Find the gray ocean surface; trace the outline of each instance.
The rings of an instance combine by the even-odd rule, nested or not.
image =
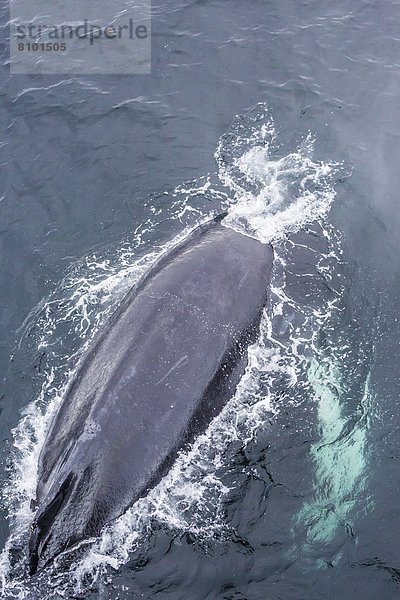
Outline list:
[[[80,597],[105,599],[212,600],[390,600],[400,597],[399,495],[400,491],[400,262],[400,1],[270,1],[154,0],[152,10],[152,75],[122,76],[9,76],[6,6],[2,8],[1,49],[0,331],[0,406],[1,484],[5,491],[1,507],[0,548],[6,547],[0,567],[0,588],[6,598]],[[226,417],[231,429],[220,427],[218,465],[208,458],[213,446],[198,450],[204,472],[183,465],[149,510],[132,515],[99,546],[87,563],[70,563],[70,582],[51,578],[35,586],[24,580],[24,507],[34,482],[34,459],[48,409],[97,326],[151,262],[155,248],[162,248],[194,224],[237,203],[243,208],[230,218],[236,226],[247,220],[258,234],[273,223],[282,273],[277,270],[274,286],[275,307],[266,317],[264,352],[280,352],[272,382],[257,353],[256,383],[243,387],[239,424]],[[214,468],[212,484],[206,484],[210,463]],[[302,221],[301,198],[310,214]],[[294,216],[289,210],[294,199],[300,199]],[[266,411],[258,409],[268,396]],[[319,210],[325,200],[331,210]]]

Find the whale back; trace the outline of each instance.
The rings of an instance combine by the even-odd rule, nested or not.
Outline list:
[[[273,257],[272,248],[224,226],[219,219],[197,229],[180,245],[160,260],[143,280],[130,291],[81,362],[49,430],[40,456],[37,495],[38,508],[30,543],[30,560],[32,573],[46,564],[62,551],[82,540],[99,533],[103,525],[119,516],[136,500],[147,493],[165,474],[179,451],[203,431],[232,396],[247,364],[247,348],[257,337],[263,309],[266,303]]]

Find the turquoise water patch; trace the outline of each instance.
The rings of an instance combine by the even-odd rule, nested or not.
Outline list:
[[[370,375],[367,376],[355,414],[349,415],[346,406],[347,395],[346,372],[331,358],[312,358],[309,364],[308,377],[316,403],[319,434],[319,439],[311,445],[310,456],[313,463],[312,491],[295,517],[293,531],[300,532],[304,530],[305,540],[297,550],[299,558],[314,558],[317,566],[336,564],[342,555],[343,535],[349,536],[356,544],[357,540],[353,520],[355,515],[366,507],[366,489],[368,458],[368,438],[369,418],[368,408],[371,402]],[[325,553],[331,555],[333,542],[337,544],[333,559],[322,557]]]

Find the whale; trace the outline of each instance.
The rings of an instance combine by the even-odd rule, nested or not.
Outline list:
[[[64,556],[99,535],[104,525],[114,520],[158,484],[171,467],[179,452],[187,450],[199,434],[203,433],[233,395],[248,363],[248,347],[258,339],[263,311],[268,302],[273,256],[273,247],[227,227],[222,216],[218,216],[194,229],[186,238],[161,257],[126,295],[116,310],[106,321],[79,362],[59,406],[48,428],[39,458],[34,518],[31,524],[27,555],[29,573],[33,575],[53,564],[60,553]]]

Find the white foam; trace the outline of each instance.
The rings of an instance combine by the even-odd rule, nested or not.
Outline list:
[[[288,389],[298,386],[305,348],[312,348],[316,323],[328,317],[334,306],[334,299],[311,311],[296,302],[287,291],[285,280],[285,243],[289,235],[314,222],[319,222],[322,234],[333,242],[328,254],[315,254],[315,269],[328,278],[338,251],[338,243],[325,221],[334,198],[334,178],[338,165],[324,163],[313,158],[313,141],[310,135],[290,154],[279,156],[274,123],[265,105],[260,105],[249,119],[235,121],[231,129],[221,140],[216,152],[218,173],[176,188],[171,195],[168,217],[174,229],[179,222],[187,225],[173,241],[153,251],[146,240],[153,238],[165,217],[165,205],[148,205],[148,218],[133,233],[131,242],[123,246],[111,259],[95,253],[74,267],[51,295],[29,317],[21,329],[21,341],[34,323],[38,327],[37,343],[47,352],[47,371],[39,397],[29,405],[13,435],[15,452],[4,500],[12,517],[11,535],[1,556],[0,571],[4,594],[9,597],[28,597],[23,582],[22,557],[19,572],[11,563],[11,549],[25,542],[32,517],[30,501],[34,495],[37,479],[37,459],[52,416],[57,409],[77,361],[88,346],[95,332],[134,282],[151,267],[157,257],[186,235],[190,227],[208,218],[211,210],[204,207],[209,201],[219,210],[228,209],[226,225],[266,242],[274,242],[275,256],[270,303],[264,312],[258,342],[250,347],[248,367],[234,397],[201,437],[196,440],[190,452],[181,454],[168,474],[152,492],[107,527],[65,579],[57,582],[59,594],[69,586],[78,591],[84,589],[88,578],[93,582],[107,569],[117,569],[128,560],[131,552],[142,542],[151,521],[155,519],[174,529],[189,531],[201,538],[213,535],[224,527],[221,508],[224,495],[229,491],[219,473],[230,445],[238,440],[243,444],[278,411],[277,388],[283,385]],[[289,314],[298,311],[304,317],[299,325],[294,325]],[[72,352],[66,355],[60,342],[63,336]],[[278,318],[287,334],[283,337],[275,324]]]

